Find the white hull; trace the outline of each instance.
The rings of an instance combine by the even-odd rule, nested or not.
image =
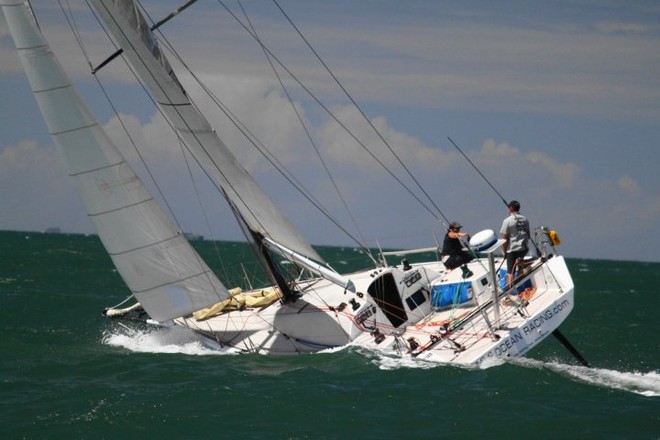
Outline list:
[[[522,356],[557,329],[573,308],[573,284],[562,257],[554,257],[543,263],[539,260],[531,265],[532,270],[527,277],[520,279],[518,285],[531,283],[536,292],[520,310],[513,304],[519,296],[508,297],[499,290],[499,320],[494,305],[487,259],[481,259],[468,264],[474,275],[464,280],[460,268],[449,272],[438,262],[418,264],[406,271],[399,267],[384,268],[351,274],[350,278],[357,286],[357,293],[346,292],[334,284],[321,279],[303,286],[306,293],[296,301],[284,303],[278,301],[264,308],[232,311],[199,321],[191,317],[174,320],[176,324],[188,327],[205,336],[211,346],[218,349],[230,349],[245,353],[288,354],[311,352],[349,344],[399,355],[408,355],[431,362],[476,365],[492,359]],[[467,302],[439,309],[431,306],[430,293],[434,286],[449,285],[464,281],[469,282],[473,297]],[[385,287],[398,286],[397,297],[401,300],[393,304],[378,303],[370,293],[376,280],[382,280],[385,275],[396,283]],[[495,260],[496,267],[500,265],[501,260]],[[423,295],[415,297],[416,291]],[[412,295],[416,301],[408,300]]]

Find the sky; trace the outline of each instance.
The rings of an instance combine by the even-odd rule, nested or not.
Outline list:
[[[181,80],[227,145],[312,244],[354,246],[354,239],[372,246],[407,248],[431,246],[444,235],[446,221],[459,220],[469,234],[488,229],[498,232],[507,210],[503,200],[518,199],[533,228],[543,226],[557,230],[563,244],[556,250],[568,257],[660,262],[660,176],[660,4],[654,1],[449,2],[441,1],[277,1],[359,107],[354,107],[271,0],[241,2],[264,45],[315,94],[313,99],[280,67],[276,67],[298,111],[297,116],[261,48],[223,7],[244,18],[236,0],[219,2],[199,2],[160,28],[187,66],[242,120],[351,235],[346,235],[303,199],[205,98],[179,63],[172,62]],[[188,171],[179,144],[119,58],[96,75],[111,96],[120,118],[113,112],[89,71],[115,50],[82,1],[70,0],[67,14],[76,26],[90,61],[85,59],[57,2],[36,2],[36,16],[53,49],[103,125],[140,172],[146,170],[120,128],[122,120],[183,230],[225,240],[241,239],[227,208],[194,166]],[[39,231],[55,226],[66,232],[93,233],[93,227],[49,137],[17,57],[4,17],[0,19],[0,229]],[[156,21],[178,6],[173,1],[143,2]],[[341,121],[370,152],[357,145],[334,119]],[[387,143],[386,147],[360,114],[365,114]],[[313,142],[311,146],[298,120],[304,120]],[[314,105],[319,98],[334,117]],[[371,157],[391,168],[395,178]],[[470,162],[448,141],[451,137]]]

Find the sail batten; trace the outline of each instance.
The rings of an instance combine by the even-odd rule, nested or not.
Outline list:
[[[103,215],[131,208],[139,205],[145,203],[147,203],[153,200],[153,198],[149,198],[149,199],[131,204],[129,205],[119,207],[96,213],[91,213],[87,214],[91,217],[93,217]],[[172,238],[166,238],[164,242]]]
[[[119,256],[133,252],[139,250],[148,248],[152,246],[158,246],[168,242],[176,239],[180,236],[176,235],[171,237],[166,238],[159,242],[150,244],[148,245],[136,247],[131,249],[127,249],[120,252],[109,253],[109,255],[114,256]]]
[[[70,177],[75,177],[93,173],[97,171],[114,167],[116,167],[125,163],[125,162],[126,161],[122,160],[118,162],[106,165],[106,166],[101,167],[87,170],[69,174]]]
[[[39,94],[41,93],[53,91],[59,89],[63,89],[69,87],[68,85],[62,85],[64,86],[59,86],[48,88],[49,89],[35,90],[32,92],[35,94]]]
[[[198,278],[206,277],[210,276],[214,276],[212,272],[208,271],[204,271],[196,274],[193,274],[185,278],[179,279],[178,282],[186,282]],[[138,294],[156,290],[167,287],[167,286],[173,284],[169,282],[159,285],[150,287],[150,288],[142,290],[137,290],[133,292]]]
[[[85,125],[66,130],[63,130],[58,132],[54,132],[48,133],[52,136],[74,132],[80,130],[88,129],[94,127],[98,125],[97,123],[92,123],[94,124]]]
[[[227,290],[199,256],[162,209],[80,98],[58,61],[45,42],[27,2],[14,0],[0,0],[1,5],[30,84],[51,136],[59,151],[67,168],[81,195],[85,208],[114,264],[126,284],[150,316],[158,322],[180,317],[209,306],[228,297]]]

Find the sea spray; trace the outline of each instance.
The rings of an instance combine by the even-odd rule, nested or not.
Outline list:
[[[181,327],[141,329],[135,329],[125,326],[117,326],[112,330],[106,331],[102,339],[103,343],[110,346],[119,347],[135,352],[148,353],[174,353],[190,355],[222,355],[227,353],[212,349],[205,346],[200,336],[196,335],[192,330]]]

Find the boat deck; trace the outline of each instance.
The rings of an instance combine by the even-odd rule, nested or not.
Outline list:
[[[435,362],[466,364],[478,364],[490,358],[503,358],[523,355],[551,333],[569,314],[573,306],[573,286],[570,278],[566,281],[563,262],[558,258],[556,262],[537,263],[521,281],[524,288],[512,295],[500,293],[497,299],[499,314],[494,304],[491,289],[487,288],[475,293],[471,300],[465,303],[432,312],[419,322],[391,334],[377,343],[374,338],[364,334],[356,343],[360,345],[366,345],[386,351],[392,351]],[[447,283],[456,282],[477,282],[487,275],[486,269],[475,264],[469,266],[474,275],[464,280],[459,269],[444,274],[439,281]]]

